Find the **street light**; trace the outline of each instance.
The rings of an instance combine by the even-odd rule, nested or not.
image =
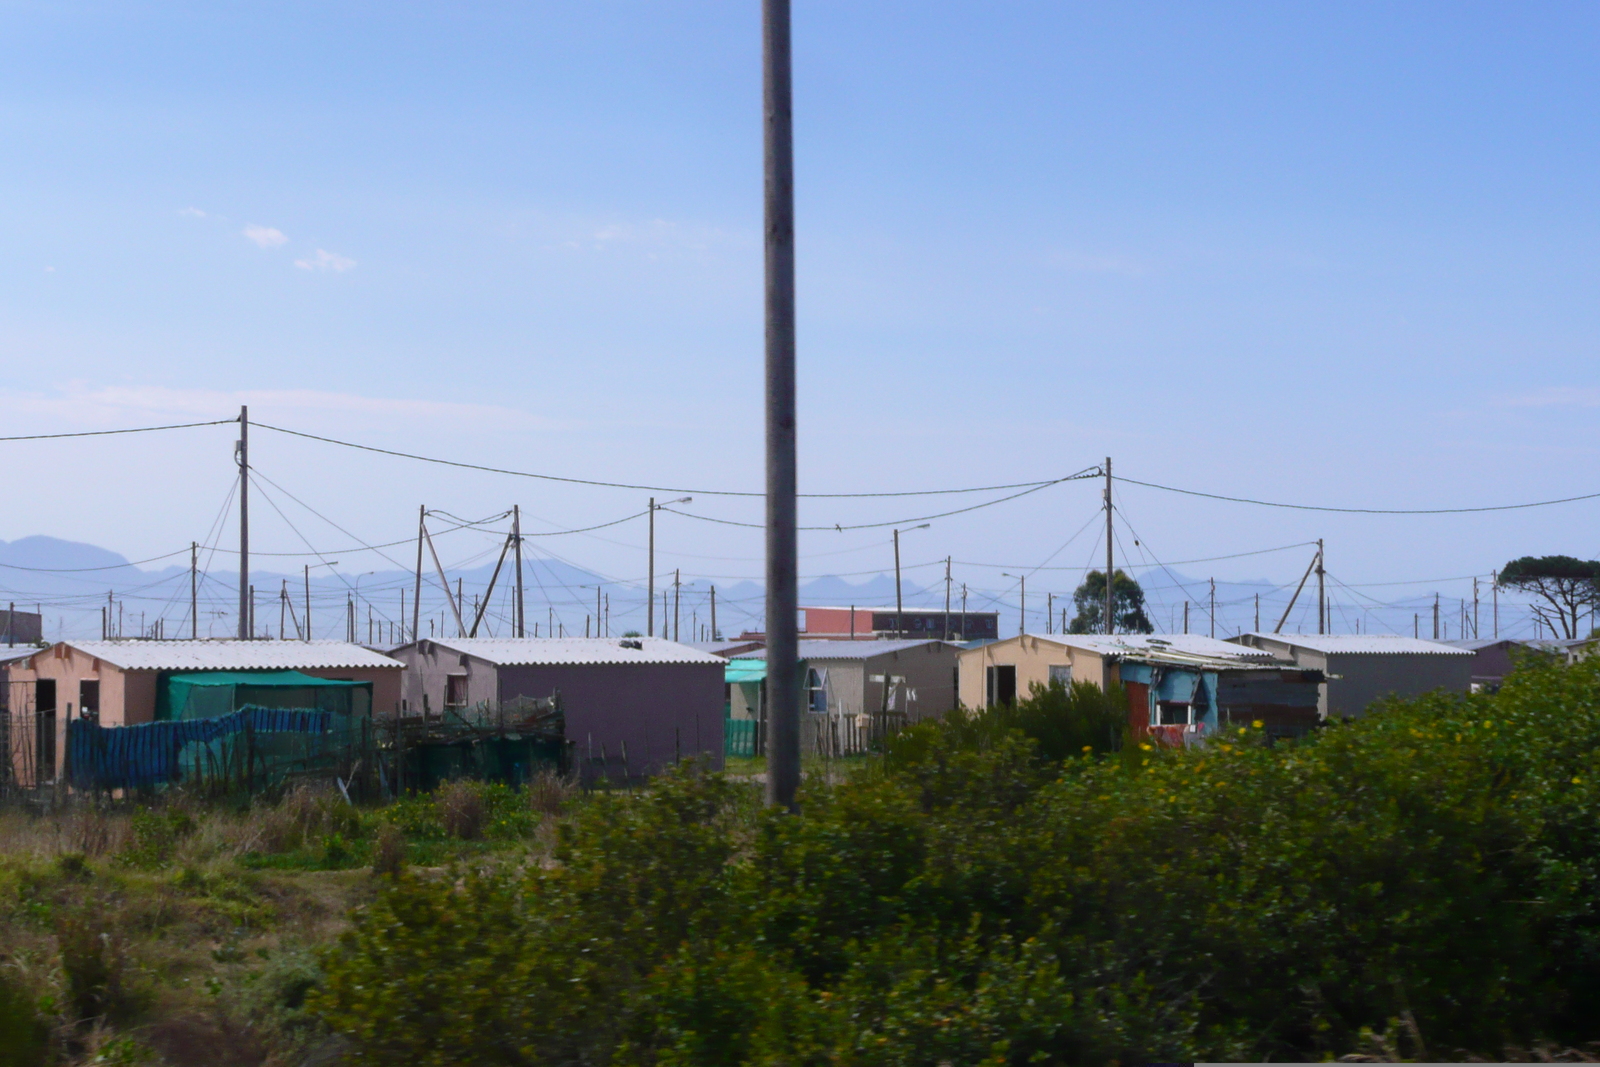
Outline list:
[[[653,497],[649,499],[648,510],[649,517],[647,615],[647,636],[653,636],[654,612],[655,544],[655,511],[677,504],[692,502],[692,496],[686,496],[678,499],[658,504]],[[665,614],[663,621],[665,629]]]
[[[1015,575],[1002,572],[1002,577],[1008,577],[1017,579],[1020,583],[1019,635],[1025,634],[1025,589],[1026,575]]]
[[[894,529],[893,534],[895,569],[896,601],[896,637],[904,638],[903,624],[903,608],[901,588],[901,572],[899,543],[900,529]],[[905,532],[929,528],[931,523],[925,523],[909,528]]]

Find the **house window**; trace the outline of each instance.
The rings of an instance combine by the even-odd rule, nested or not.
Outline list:
[[[988,706],[1009,705],[1015,703],[1016,693],[1016,667],[1012,665],[999,665],[986,667],[986,693]]]
[[[1066,687],[1070,687],[1072,680],[1072,671],[1071,664],[1065,665],[1049,665],[1049,681],[1052,685],[1058,683]]]
[[[814,713],[822,714],[827,713],[826,673],[811,669],[807,676],[808,709]]]
[[[1158,706],[1158,725],[1191,725],[1192,705],[1186,702],[1166,701],[1159,701]]]
[[[86,716],[99,714],[100,681],[84,679],[79,681],[79,702],[81,715]]]
[[[467,704],[467,686],[468,678],[464,675],[451,675],[446,678],[445,708],[464,708]]]

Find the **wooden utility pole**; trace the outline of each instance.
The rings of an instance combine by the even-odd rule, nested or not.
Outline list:
[[[310,642],[311,638],[311,627],[312,623],[311,602],[309,582],[309,564],[305,564],[304,569],[304,617],[305,621],[304,640]]]
[[[1433,608],[1433,631],[1432,635],[1434,640],[1439,640],[1440,636],[1440,601],[1439,594],[1436,593]]]
[[[190,607],[191,625],[191,640],[198,639],[197,628],[198,624],[197,599],[198,578],[197,571],[197,542],[191,542],[191,603]]]
[[[1253,632],[1260,632],[1260,595],[1258,592],[1254,597],[1255,606],[1254,607],[1254,625]]]
[[[1318,581],[1318,609],[1319,613],[1318,634],[1326,634],[1326,621],[1325,574],[1323,540],[1319,538],[1317,544],[1316,570]]]
[[[1215,616],[1216,610],[1215,585],[1214,577],[1208,580],[1210,584],[1209,599],[1209,623],[1210,629],[1209,636],[1214,639],[1216,635],[1216,620]]]
[[[768,723],[768,773],[766,797],[767,804],[794,811],[800,772],[797,555],[797,485],[795,375],[795,260],[790,0],[762,0],[763,51],[766,471],[766,599]]]
[[[1047,634],[1053,633],[1053,618],[1054,614],[1053,601],[1053,592],[1047,594],[1047,609],[1045,614],[1046,630]]]
[[[1493,635],[1494,639],[1498,641],[1498,572],[1497,570],[1492,573],[1491,583],[1492,587],[1492,613]]]
[[[673,640],[678,642],[681,638],[680,619],[681,577],[681,569],[675,568],[674,574],[673,591]]]
[[[1106,527],[1105,531],[1106,553],[1105,592],[1103,625],[1105,634],[1110,635],[1114,632],[1114,572],[1113,539],[1114,535],[1113,520],[1112,465],[1111,457],[1106,457],[1104,472],[1105,476],[1104,498]]]
[[[656,509],[655,500],[652,496],[648,502],[648,545],[647,612],[647,636],[654,636],[654,587],[655,565],[655,515]]]
[[[425,505],[419,505],[419,522],[415,574],[415,585],[413,593],[412,616],[412,642],[420,641],[420,607],[422,580],[426,509]]]
[[[514,562],[516,570],[515,594],[516,598],[514,634],[519,638],[526,637],[522,543],[522,536],[520,532],[520,507],[514,504],[513,513],[513,534],[515,545]]]
[[[238,636],[242,640],[249,637],[248,601],[249,573],[249,529],[248,496],[250,473],[248,454],[248,408],[242,404],[239,417],[240,434],[237,446],[237,457],[240,481],[240,548],[239,577],[239,613]]]
[[[710,619],[711,639],[714,641],[721,640],[717,627],[716,612],[716,595],[715,584],[710,585]]]
[[[901,572],[899,542],[899,529],[893,529],[893,548],[895,572],[896,606],[896,623],[895,627],[897,639],[904,637],[903,620],[903,606],[901,588]]]
[[[1187,635],[1189,631],[1189,603],[1186,599],[1183,603],[1183,617],[1182,632]]]
[[[951,639],[950,618],[951,592],[951,566],[952,558],[947,556],[946,564],[944,613],[942,635],[943,639],[947,641]],[[853,628],[853,612],[852,614],[852,630]]]

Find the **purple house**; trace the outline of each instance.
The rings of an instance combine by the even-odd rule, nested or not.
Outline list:
[[[574,766],[587,784],[603,776],[615,782],[656,774],[679,759],[704,757],[718,770],[723,761],[724,658],[661,638],[430,638],[403,646],[390,654],[404,663],[404,705],[406,715],[443,715],[447,709],[493,708],[525,698],[560,696]]]

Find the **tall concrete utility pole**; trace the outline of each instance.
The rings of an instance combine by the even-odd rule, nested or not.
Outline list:
[[[1106,551],[1105,593],[1103,626],[1105,634],[1109,635],[1113,633],[1114,626],[1113,539],[1114,534],[1113,525],[1112,465],[1111,457],[1107,457],[1105,463],[1105,487],[1104,491],[1106,519],[1106,528],[1105,533]]]
[[[676,568],[674,572],[673,593],[673,640],[678,642],[681,638],[680,621],[681,570]]]
[[[191,639],[198,639],[197,627],[198,623],[197,606],[197,542],[191,542],[191,603],[190,607],[191,625]]]
[[[1325,577],[1323,539],[1317,539],[1318,551],[1316,559],[1316,570],[1318,581],[1318,607],[1319,611],[1318,634],[1326,634],[1326,618]]]
[[[767,804],[793,810],[800,777],[800,738],[798,656],[796,402],[795,397],[795,261],[790,0],[762,0],[763,59],[766,463],[766,594],[768,734]]]
[[[240,513],[239,612],[238,639],[246,639],[250,636],[248,595],[249,581],[249,526],[248,503],[249,474],[250,470],[248,456],[248,407],[242,405],[239,418],[240,434],[237,446],[237,458],[240,480]]]
[[[1440,598],[1436,592],[1435,601],[1433,607],[1433,629],[1432,636],[1434,640],[1439,640],[1440,636]]]
[[[1208,580],[1210,584],[1209,599],[1209,636],[1214,640],[1216,635],[1216,611],[1215,582],[1214,577]]]
[[[710,585],[710,617],[711,639],[716,641],[721,639],[717,628],[716,611],[716,592],[714,584]]]

